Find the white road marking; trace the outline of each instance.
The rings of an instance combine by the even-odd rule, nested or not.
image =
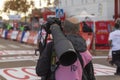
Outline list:
[[[20,48],[20,47],[15,45],[9,44],[11,45],[7,45],[13,48]]]
[[[93,56],[93,59],[105,58],[109,57],[107,56]]]
[[[94,70],[95,76],[103,76],[114,75],[115,71],[116,73],[116,68],[114,68],[112,67],[99,64],[93,64],[94,66]]]
[[[33,50],[1,50],[0,53],[0,55],[13,55],[26,54],[34,54],[36,52]]]
[[[17,80],[21,78],[24,78],[21,80],[25,79],[23,80],[38,80],[41,78],[37,76],[35,72],[35,66],[30,66],[28,67],[24,67],[10,68],[6,68],[0,69],[0,75],[4,77],[5,78],[7,79],[5,80]],[[114,74],[115,70],[116,69],[108,66],[107,66],[99,64],[94,64],[95,77],[96,76],[110,76]],[[25,75],[28,76],[30,77],[24,77]]]
[[[22,44],[21,46],[28,48],[33,48],[33,46],[27,45]]]
[[[2,57],[0,58],[0,62],[8,62],[19,61],[23,61],[30,60],[35,61],[40,57],[36,56],[17,56],[15,57]]]
[[[95,77],[96,76],[103,76],[114,75],[115,71],[117,71],[115,70],[117,69],[112,67],[99,64],[94,64]],[[40,57],[38,56],[17,56],[13,57],[0,57],[0,62],[6,62],[17,61],[21,61],[30,60],[35,61]],[[0,55],[6,55],[21,54],[34,54],[34,50],[16,50],[18,51],[14,50],[2,50],[4,51],[0,51]],[[107,56],[93,56],[93,58],[107,58]],[[2,74],[6,74],[2,72],[3,73],[0,72],[0,76]],[[22,73],[16,72],[18,73],[17,76],[21,74]],[[15,79],[10,79],[13,80]],[[31,78],[30,80],[32,80]]]
[[[0,45],[0,48],[6,48],[6,46]]]

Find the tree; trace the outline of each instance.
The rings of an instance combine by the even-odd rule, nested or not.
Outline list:
[[[28,1],[26,0],[6,0],[6,3],[5,1],[3,11],[7,13],[10,13],[8,12],[13,11],[17,13],[17,14],[20,13],[24,13],[28,12],[29,9],[33,7],[34,7],[34,2],[29,0]]]

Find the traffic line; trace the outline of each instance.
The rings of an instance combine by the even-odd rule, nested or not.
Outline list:
[[[109,56],[94,56],[91,58],[96,59],[103,58],[107,58]]]
[[[116,68],[114,68],[109,66],[98,64],[93,64],[94,68],[95,73],[94,71],[95,75],[96,76],[103,76],[114,75],[115,71],[116,73]]]
[[[0,62],[8,62],[19,61],[23,61],[30,60],[35,61],[40,57],[36,56],[17,56],[13,57],[0,57]]]
[[[20,45],[20,46],[28,48],[33,48],[33,46],[25,45],[24,44]]]
[[[33,48],[33,46],[22,44],[19,46],[12,44],[10,44],[6,46],[4,45],[0,45],[0,49],[4,49],[8,47],[7,46],[11,47],[12,48],[17,48],[17,49],[21,47],[29,48]]]
[[[1,49],[6,48],[6,46],[0,45],[0,48],[3,48]]]
[[[35,51],[33,50],[1,50],[0,52],[0,56],[5,55],[13,55],[26,54],[35,54]]]
[[[24,80],[38,80],[41,78],[37,76],[35,72],[35,66],[30,66],[28,67],[22,67],[12,68],[8,68],[0,69],[0,75],[4,77],[5,78],[7,79],[5,80],[21,80],[19,79]],[[109,76],[114,75],[116,69],[112,67],[99,64],[93,64],[94,68],[94,69],[95,76]]]
[[[11,44],[7,46],[10,46],[8,47],[17,48],[21,48],[19,46],[13,45]]]

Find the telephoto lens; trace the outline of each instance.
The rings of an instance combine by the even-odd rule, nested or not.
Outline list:
[[[77,59],[77,55],[75,50],[72,44],[65,36],[61,30],[59,25],[53,25],[51,26],[50,27],[51,33],[53,37],[53,40],[56,53],[57,57],[59,60],[60,64],[64,66],[68,66],[74,63]]]

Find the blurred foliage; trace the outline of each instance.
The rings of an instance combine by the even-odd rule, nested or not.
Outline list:
[[[2,16],[0,16],[0,20],[2,20]]]
[[[3,11],[9,13],[11,11],[16,11],[18,13],[25,13],[30,9],[28,8],[34,7],[34,2],[29,0],[6,0],[4,4],[4,8]]]
[[[55,6],[59,5],[60,1],[59,3],[59,0],[54,0],[53,5]]]

